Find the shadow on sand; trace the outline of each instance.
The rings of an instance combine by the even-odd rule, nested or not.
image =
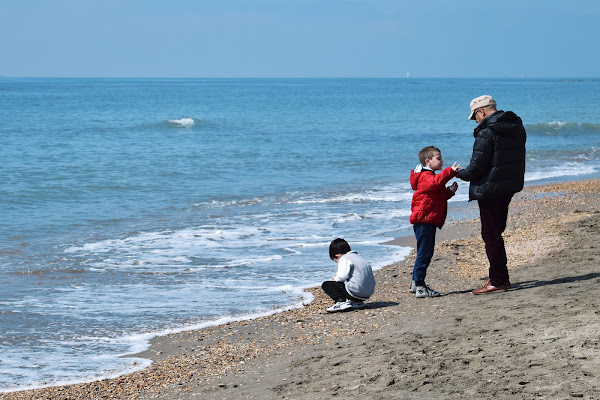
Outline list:
[[[376,301],[377,302],[368,303],[367,301],[366,306],[364,309],[369,310],[381,308],[390,307],[399,305],[399,303],[398,302],[394,302]]]
[[[511,284],[511,290],[517,290],[530,289],[532,288],[559,284],[570,283],[598,278],[600,278],[600,273],[591,273],[579,276],[557,278],[552,280],[534,280],[519,282]]]
[[[507,291],[512,291],[529,289],[546,286],[577,282],[591,279],[600,278],[600,273],[590,273],[585,275],[577,276],[557,278],[552,280],[533,280],[518,282],[511,283],[511,288]],[[455,291],[441,294],[445,296],[451,295],[471,293],[473,289],[466,289],[468,290]]]

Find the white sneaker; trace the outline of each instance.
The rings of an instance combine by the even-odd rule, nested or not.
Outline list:
[[[345,311],[353,308],[349,300],[344,302],[336,302],[333,306],[326,309],[327,312],[331,313]]]
[[[437,297],[441,295],[441,293],[432,289],[427,286],[417,286],[416,289],[415,296],[416,298],[433,297]]]
[[[349,300],[350,304],[353,309],[364,309],[366,306],[367,305],[363,302],[365,301],[353,301]]]
[[[410,293],[414,293],[416,292],[416,288],[417,288],[416,284],[414,280],[411,280],[411,285],[410,283],[409,291]]]

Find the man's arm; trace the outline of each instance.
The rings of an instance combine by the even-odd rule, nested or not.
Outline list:
[[[481,178],[484,174],[488,172],[493,156],[493,141],[491,129],[483,129],[478,133],[473,146],[473,151],[470,163],[467,167],[458,171],[458,177],[465,181],[472,181]]]

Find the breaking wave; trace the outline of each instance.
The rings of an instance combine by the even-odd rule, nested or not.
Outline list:
[[[600,124],[596,123],[583,123],[559,121],[548,122],[528,125],[525,126],[528,133],[556,136],[567,134],[600,133]]]
[[[169,126],[171,127],[175,127],[179,128],[183,127],[185,128],[189,128],[195,125],[196,121],[192,118],[188,117],[184,117],[184,118],[168,120],[166,121]]]

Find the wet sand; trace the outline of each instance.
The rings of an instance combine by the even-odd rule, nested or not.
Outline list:
[[[511,206],[508,227],[505,236],[512,286],[508,292],[474,296],[470,292],[487,281],[487,263],[476,221],[451,221],[438,238],[433,262],[428,271],[427,283],[445,295],[438,298],[415,299],[408,291],[414,256],[376,271],[378,287],[365,310],[328,315],[323,309],[332,303],[317,289],[313,289],[315,301],[302,308],[263,318],[156,338],[143,356],[155,362],[144,370],[118,378],[83,384],[3,394],[1,399],[145,399],[149,398],[172,399],[322,399],[356,397],[375,399],[466,398],[567,399],[571,398],[600,399],[600,276],[600,179],[529,187],[516,196]],[[408,236],[394,242],[413,246],[415,240]],[[477,205],[472,201],[467,207],[476,217]]]

